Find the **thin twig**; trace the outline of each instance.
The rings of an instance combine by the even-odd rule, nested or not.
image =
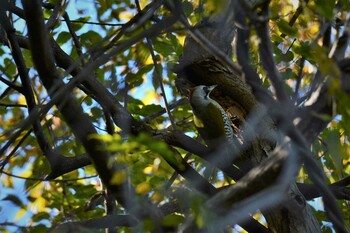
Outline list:
[[[152,40],[148,37],[146,37],[147,44],[151,55],[154,66],[154,70],[156,74],[157,79],[160,86],[162,96],[164,101],[165,107],[167,114],[168,114],[172,129],[175,130],[176,130],[176,125],[174,119],[170,110],[170,107],[167,98],[163,83],[162,78],[162,76],[158,67],[157,61],[153,47]],[[139,12],[141,12],[141,8],[138,0],[135,0],[136,5]]]
[[[13,148],[11,151],[1,163],[0,166],[0,173],[2,172],[5,166],[15,154],[18,149],[22,144],[25,140],[30,134],[32,131],[33,130],[29,130],[29,131],[25,133],[25,134]],[[7,141],[6,145],[12,145],[15,141],[18,138],[16,137],[12,137]],[[0,155],[6,154],[4,153],[0,153]]]
[[[153,114],[149,116],[144,118],[143,121],[143,122],[148,123],[152,120],[164,114],[165,112],[166,114],[166,110],[164,109],[160,110],[160,111]],[[178,107],[186,104],[187,102],[188,104],[188,99],[186,98],[182,98],[180,99],[174,103],[173,103],[169,105],[169,109],[173,109],[178,108]]]
[[[297,101],[299,90],[300,87],[303,74],[303,70],[305,63],[305,59],[303,56],[300,60],[300,62],[299,67],[300,67],[297,75],[295,79],[296,79],[296,81],[294,93],[294,97]]]
[[[3,170],[2,169],[1,173],[15,178],[27,180],[38,181],[42,181],[57,182],[61,182],[74,181],[88,179],[95,178],[99,176],[97,175],[95,175],[83,177],[78,178],[66,179],[56,180],[58,179],[47,179],[43,178],[29,177],[25,177],[17,175],[7,172]]]
[[[12,82],[10,82],[10,81],[6,79],[1,76],[0,77],[0,81],[1,81],[8,86],[13,89],[19,92],[20,93],[22,93],[23,89],[22,91],[22,87],[17,85]]]
[[[27,108],[27,105],[21,104],[13,104],[1,103],[0,101],[0,106],[4,106],[5,108],[10,107],[22,107]]]
[[[80,44],[79,39],[74,30],[71,23],[69,16],[67,12],[66,11],[63,15],[63,19],[64,18],[67,25],[69,31],[72,36],[74,44],[76,48],[77,54],[80,56],[78,57],[83,57],[82,48]],[[82,64],[84,65],[84,59],[81,59]]]

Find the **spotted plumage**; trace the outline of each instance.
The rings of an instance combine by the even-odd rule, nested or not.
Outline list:
[[[216,87],[216,85],[208,86],[201,85],[195,87],[190,94],[190,103],[193,111],[194,119],[194,123],[199,133],[209,147],[214,148],[219,146],[226,142],[233,143],[234,138],[234,134],[233,130],[231,126],[231,118],[220,105],[214,100],[210,98],[210,94],[212,90]]]

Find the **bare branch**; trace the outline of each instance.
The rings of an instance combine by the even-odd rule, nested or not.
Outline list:
[[[97,133],[89,118],[83,112],[82,108],[75,100],[73,95],[69,92],[65,97],[57,102],[57,106],[75,135],[81,142],[90,156],[94,164],[96,169],[104,183],[113,194],[117,200],[121,203],[136,216],[143,218],[150,215],[156,218],[157,212],[153,207],[154,211],[146,212],[141,209],[137,210],[141,203],[137,203],[136,199],[134,198],[135,192],[125,179],[121,184],[114,184],[110,182],[115,172],[122,171],[123,168],[117,164],[111,166],[109,153],[99,150],[104,145],[101,141],[90,137]],[[49,39],[45,27],[43,16],[41,10],[41,1],[30,1],[23,0],[24,11],[28,24],[29,39],[33,60],[36,66],[41,79],[47,89],[49,94],[51,95],[64,85],[55,67],[54,63],[53,54],[51,49]],[[45,58],[44,63],[42,58]],[[146,202],[142,203],[147,205]]]

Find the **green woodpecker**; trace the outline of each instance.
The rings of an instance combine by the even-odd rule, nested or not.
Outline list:
[[[233,143],[234,138],[234,134],[233,130],[231,126],[231,121],[230,117],[218,103],[209,96],[211,92],[217,85],[207,86],[201,85],[193,88],[190,92],[189,98],[190,100],[190,104],[192,108],[194,117],[194,123],[199,133],[206,143],[210,149],[216,149],[225,143]]]

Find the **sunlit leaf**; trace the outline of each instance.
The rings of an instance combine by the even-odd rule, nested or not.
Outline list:
[[[27,211],[25,209],[21,208],[17,213],[15,217],[15,221],[17,221],[23,217]]]
[[[292,37],[297,35],[298,30],[296,28],[289,25],[288,22],[285,21],[281,19],[281,20],[277,22],[277,24],[281,32],[287,35]]]
[[[150,190],[151,192],[151,187],[149,183],[145,182],[141,183],[136,186],[136,192],[140,194],[147,194]]]
[[[112,176],[111,181],[110,179],[110,184],[115,185],[119,185],[123,184],[126,180],[127,178],[127,174],[125,170],[119,170],[121,171],[116,171]]]

